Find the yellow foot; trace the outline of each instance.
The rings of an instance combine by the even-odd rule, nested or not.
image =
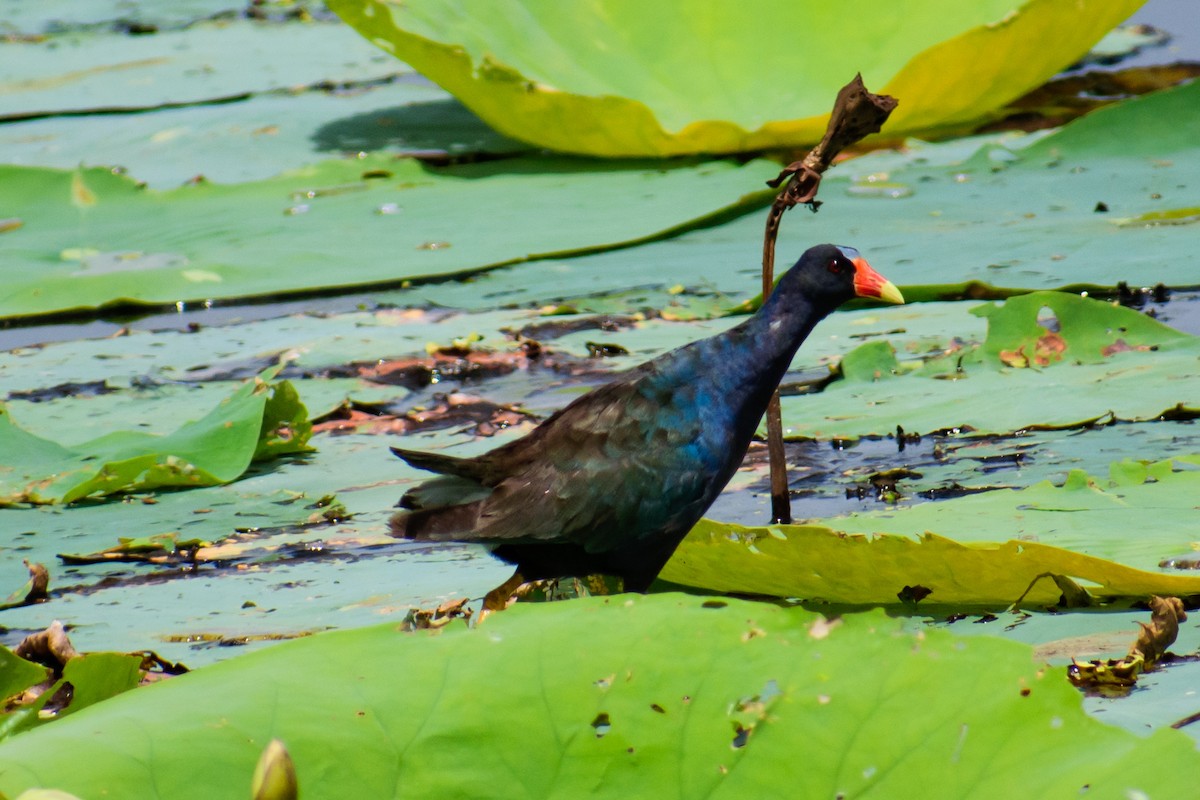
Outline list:
[[[565,593],[560,592],[561,586],[559,578],[530,581],[522,584],[515,589],[512,595],[514,600],[523,601],[546,602],[566,597]]]
[[[515,573],[508,580],[485,595],[480,613],[476,620],[476,625],[494,612],[504,610],[519,600],[550,601],[598,595],[616,594],[622,592],[622,579],[600,575],[589,575],[584,581],[573,577],[565,587],[561,579],[548,579],[525,582],[521,573]]]
[[[515,572],[510,578],[500,585],[488,592],[485,596],[476,624],[480,623],[493,612],[505,610],[515,600],[514,593],[521,588],[524,583],[524,579],[519,572]]]

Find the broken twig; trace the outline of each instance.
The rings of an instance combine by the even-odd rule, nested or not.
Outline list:
[[[822,176],[837,155],[846,147],[879,130],[899,102],[891,96],[871,94],[864,86],[860,74],[839,91],[824,137],[804,158],[785,167],[778,177],[767,183],[774,188],[782,187],[768,214],[764,239],[762,276],[763,282],[762,296],[765,303],[774,285],[774,254],[777,235],[783,213],[796,205],[807,204],[814,213],[821,203],[815,199]],[[773,523],[788,523],[792,521],[783,442],[779,395],[777,390],[773,395],[766,412]]]

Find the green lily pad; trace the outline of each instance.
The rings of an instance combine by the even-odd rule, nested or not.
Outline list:
[[[37,0],[10,0],[6,9],[5,32],[29,36],[58,33],[71,29],[97,27],[124,21],[158,27],[180,27],[230,10],[229,0],[181,0],[168,4],[136,4],[123,0],[59,0],[51,10]]]
[[[880,270],[915,298],[979,292],[979,283],[1027,289],[1085,285],[1186,286],[1196,282],[1189,225],[1121,226],[1113,223],[1166,207],[1194,207],[1183,186],[1200,179],[1192,143],[1181,133],[1200,120],[1200,81],[1187,86],[1101,110],[1032,145],[1019,151],[1012,137],[994,141],[966,165],[960,158],[980,147],[979,140],[916,147],[903,159],[894,154],[850,161],[831,172],[822,194],[828,199],[820,214],[794,216],[782,228],[778,253],[782,264],[818,239],[857,245]],[[352,196],[314,198],[308,214],[285,218],[291,194],[326,185],[356,184],[362,173],[347,165],[343,173],[318,167],[312,178],[248,184],[239,189],[187,187],[167,196],[122,190],[115,197],[136,200],[129,209],[81,212],[63,202],[61,211],[98,222],[107,215],[160,219],[154,231],[112,234],[108,252],[129,259],[116,265],[145,267],[156,262],[133,258],[137,253],[180,254],[205,265],[188,280],[174,272],[167,301],[235,295],[232,260],[240,283],[293,252],[289,241],[302,241],[293,261],[348,259],[347,252],[332,253],[325,222],[361,232],[352,255],[367,281],[423,276],[451,261],[449,273],[518,260],[534,252],[621,241],[652,234],[723,205],[728,210],[755,208],[757,204],[729,205],[737,195],[757,186],[774,169],[764,163],[739,176],[726,165],[717,165],[726,190],[703,197],[677,172],[676,179],[689,204],[684,214],[669,216],[669,209],[680,202],[674,193],[631,206],[624,201],[637,182],[618,188],[621,179],[608,172],[591,178],[612,182],[613,193],[567,219],[557,217],[569,201],[549,190],[556,177],[502,174],[508,169],[494,165],[437,172],[438,177],[469,176],[471,199],[486,184],[498,195],[482,197],[475,217],[500,223],[469,260],[459,260],[468,242],[433,218],[426,229],[424,214],[380,185]],[[634,248],[570,258],[548,258],[476,277],[474,283],[447,282],[379,296],[402,305],[434,303],[466,308],[492,307],[497,302],[540,305],[559,299],[626,291],[635,286],[654,292],[650,307],[670,303],[669,286],[707,286],[736,300],[755,290],[762,230],[761,217],[754,215]],[[261,248],[244,245],[232,253],[207,241],[174,242],[167,234],[179,224],[168,209],[194,205],[183,198],[224,193],[251,207],[234,217],[254,222]],[[81,240],[79,228],[56,212],[55,228],[29,256],[42,272],[52,262],[66,273],[86,271],[60,257],[107,249]],[[834,194],[887,169],[917,192],[908,198],[891,200]],[[418,214],[429,238],[381,236]],[[31,220],[21,228],[0,235],[0,247],[10,259],[17,241],[30,235]],[[66,297],[21,301],[25,314],[74,303]],[[571,220],[597,228],[603,220],[613,226],[601,235],[567,236]],[[546,160],[503,161],[514,171],[565,168]],[[507,196],[529,190],[520,220],[509,220]],[[294,276],[259,282],[245,292],[267,291],[296,282]],[[449,250],[413,251],[418,244],[451,241]],[[613,208],[617,202],[636,211],[623,225]],[[527,237],[502,254],[495,251],[495,242]],[[43,191],[33,186],[5,206],[17,210],[29,193]],[[375,215],[389,203],[397,203],[399,215]],[[654,225],[643,224],[650,211],[664,216]],[[1097,201],[1108,202],[1111,214],[1095,213]],[[213,225],[234,225],[214,210]],[[1134,185],[1139,191],[1115,193],[1113,187]],[[143,285],[152,272],[128,276]],[[242,252],[252,251],[253,263],[241,265]],[[0,313],[16,301],[0,299]],[[1110,129],[1122,131],[1119,138],[1104,135]]]
[[[306,451],[311,428],[306,411],[291,383],[253,379],[202,418],[185,424],[166,436],[136,431],[115,431],[78,445],[66,446],[30,433],[17,426],[4,406],[0,404],[0,450],[14,455],[0,470],[0,506],[21,503],[70,503],[82,498],[163,487],[190,487],[232,482],[245,472],[253,460]]]
[[[0,127],[0,145],[8,163],[71,169],[79,165],[123,167],[130,176],[157,189],[174,188],[200,176],[218,183],[258,181],[347,152],[369,151],[443,153],[458,156],[468,153],[512,153],[528,147],[495,133],[443,90],[415,76],[405,80],[369,84],[351,93],[314,89],[299,91],[271,91],[221,106],[219,114],[205,104],[140,113],[66,116],[10,122]]]
[[[301,796],[337,796],[349,785],[362,797],[499,796],[565,796],[628,797],[648,785],[675,785],[683,797],[747,797],[782,785],[801,796],[880,795],[948,798],[1068,795],[1087,789],[1088,796],[1182,796],[1191,788],[1190,765],[1200,763],[1192,740],[1172,730],[1141,738],[1088,718],[1062,672],[1045,670],[1029,660],[1029,647],[987,638],[961,638],[939,631],[903,633],[902,624],[879,613],[845,616],[833,624],[810,612],[734,600],[710,602],[675,594],[652,597],[599,598],[548,607],[514,608],[477,630],[456,628],[433,635],[403,635],[390,625],[311,637],[115,698],[85,714],[21,735],[0,745],[0,787],[5,793],[50,786],[79,793],[139,794],[148,787],[177,799],[242,794],[264,745],[274,737],[284,741],[295,763]],[[1145,770],[1150,757],[1174,764],[1173,770]],[[813,758],[795,759],[799,747]]]
[[[165,192],[142,189],[130,179],[97,168],[71,172],[34,168],[0,167],[0,201],[23,225],[0,235],[11,278],[0,295],[0,316],[23,316],[115,304],[160,304],[333,289],[471,272],[546,255],[588,252],[663,236],[762,204],[768,195],[756,188],[776,167],[762,160],[740,166],[726,162],[648,169],[641,165],[608,165],[601,171],[581,162],[512,160],[432,170],[415,161],[378,157],[328,162],[265,181],[230,186],[192,185]],[[636,213],[624,213],[631,197],[637,197]]]
[[[971,313],[988,318],[988,334],[982,345],[972,345],[970,335],[944,347],[931,358],[901,366],[887,352],[887,343],[866,343],[864,352],[848,354],[847,380],[835,382],[819,394],[783,398],[784,432],[794,437],[833,438],[890,434],[899,425],[909,432],[962,429],[984,432],[1005,432],[1037,427],[1070,427],[1101,419],[1142,420],[1199,414],[1200,338],[1180,333],[1137,312],[1095,300],[1059,293],[1035,293],[1007,300],[1003,306],[986,305]],[[1039,324],[1039,314],[1044,308],[1050,316]],[[897,379],[876,382],[900,372]]]
[[[1120,281],[1135,287],[1195,287],[1199,270],[1192,225],[1128,224],[1124,221],[1152,212],[1196,207],[1194,187],[1200,185],[1200,146],[1189,133],[1200,126],[1200,80],[1181,87],[1104,108],[1049,135],[980,137],[937,144],[910,142],[902,153],[888,151],[843,162],[827,173],[820,195],[826,202],[816,215],[797,210],[786,216],[780,232],[776,261],[783,266],[817,241],[833,241],[855,246],[912,301],[987,296],[990,287],[1008,287],[993,296],[1040,289],[1114,289]],[[556,299],[627,291],[631,286],[663,289],[677,283],[707,286],[736,300],[758,292],[763,219],[755,212],[729,222],[627,250],[532,263],[482,276],[472,285],[444,284],[415,287],[411,296],[456,307],[479,308],[484,295],[502,291],[505,302],[540,304]],[[858,195],[850,190],[881,175],[914,189],[912,195],[896,199]],[[921,316],[900,308],[880,311],[880,318]],[[1096,211],[1102,201],[1110,211]]]
[[[391,436],[354,433],[316,436],[317,451],[302,459],[284,459],[251,468],[231,484],[135,495],[129,501],[0,509],[0,527],[12,533],[1,543],[0,584],[11,589],[27,578],[20,558],[43,561],[51,571],[52,602],[4,611],[3,625],[15,633],[1,640],[13,646],[20,638],[16,631],[41,629],[57,618],[73,624],[71,638],[79,650],[155,650],[167,658],[195,666],[274,644],[266,635],[296,635],[324,629],[367,625],[391,617],[398,621],[411,606],[433,606],[457,596],[479,597],[509,576],[511,568],[489,555],[485,549],[468,545],[433,548],[399,542],[387,535],[387,522],[401,493],[424,476],[395,457],[386,449]],[[110,548],[133,533],[145,537],[176,532],[179,539],[200,539],[214,543],[196,567],[181,571],[186,559],[164,564],[65,565],[56,557],[61,553],[89,553]],[[475,441],[449,430],[409,437],[409,445],[432,450],[456,444],[452,452],[466,455],[501,443],[517,431]],[[324,494],[334,494],[352,516],[335,522],[324,522],[315,503]],[[168,396],[159,405],[148,401],[148,416],[174,404]],[[223,636],[228,647],[209,640]]]
[[[988,319],[988,333],[981,352],[984,359],[1010,366],[1051,366],[1063,364],[1103,364],[1121,352],[1156,352],[1174,345],[1186,346],[1197,343],[1197,337],[1177,331],[1135,310],[1065,293],[1037,292],[1007,299],[1003,304],[988,304],[974,308],[971,312]],[[1046,319],[1040,317],[1041,312],[1048,312]]]
[[[376,52],[344,26],[322,21],[275,23],[243,19],[199,21],[185,29],[135,36],[103,29],[68,31],[43,38],[17,39],[5,43],[7,56],[0,71],[0,92],[6,99],[0,120],[12,120],[57,113],[105,109],[140,109],[216,100],[240,100],[253,93],[304,87],[324,81],[342,83],[380,79],[400,73],[411,73],[411,69]]]
[[[1061,487],[1044,480],[1021,490],[996,490],[934,503],[820,520],[847,533],[917,536],[929,531],[964,543],[1014,539],[1051,545],[1144,570],[1157,570],[1160,563],[1191,552],[1195,540],[1194,517],[1196,492],[1200,490],[1200,471],[1171,471],[1172,460],[1157,462],[1150,467],[1140,460],[1114,461],[1108,477],[1090,477],[1084,470],[1072,470]]]
[[[47,675],[46,668],[15,655],[12,651],[5,647],[0,647],[0,698],[7,699],[46,679]]]
[[[858,71],[870,88],[902,99],[887,128],[891,135],[972,121],[1031,89],[1074,61],[1143,3],[1139,0],[1096,2],[1084,9],[1066,0],[994,0],[950,7],[914,1],[898,5],[866,1],[847,7],[815,3],[707,3],[701,10],[687,3],[658,4],[653,11],[619,2],[570,11],[545,0],[510,0],[483,13],[467,13],[461,3],[439,0],[398,4],[369,0],[336,0],[328,5],[365,37],[439,83],[501,133],[556,150],[606,156],[734,152],[798,146],[821,138],[833,96]],[[848,41],[845,20],[853,18],[855,25]]]
[[[141,675],[141,656],[115,653],[87,653],[71,659],[64,665],[62,677],[29,704],[6,710],[0,716],[0,740],[66,717],[138,686]],[[52,716],[43,717],[40,712],[66,685],[70,685],[71,699],[69,704]],[[38,666],[18,657],[6,648],[0,647],[1,659],[7,665],[24,673],[29,667],[40,670]]]

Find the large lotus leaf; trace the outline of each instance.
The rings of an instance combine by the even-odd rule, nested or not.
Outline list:
[[[1023,598],[1030,605],[1055,605],[1063,592],[1049,577],[1053,575],[1068,577],[1098,597],[1144,597],[1155,594],[1200,594],[1200,576],[1154,573],[1037,542],[1018,541],[961,543],[929,532],[914,539],[906,536],[849,534],[824,526],[791,525],[748,527],[702,519],[690,533],[659,576],[665,581],[717,591],[852,604],[897,604],[911,595],[907,587],[925,587],[929,603],[972,606],[1010,605]]]
[[[254,459],[307,450],[310,428],[304,406],[288,381],[273,383],[257,378],[248,382],[199,419],[185,423],[171,434],[159,435],[133,430],[116,430],[80,444],[65,446],[35,435],[19,427],[5,407],[0,404],[0,451],[6,455],[0,470],[0,506],[18,503],[70,503],[85,497],[162,487],[192,487],[231,482],[244,473]],[[91,411],[86,406],[74,408],[75,413],[85,416]]]
[[[970,604],[1011,603],[1043,572],[1084,580],[1096,595],[1192,594],[1200,590],[1200,579],[1192,575],[1154,572],[1161,561],[1187,552],[1193,547],[1195,498],[1200,490],[1200,470],[1172,469],[1172,461],[1149,464],[1130,460],[1112,463],[1108,478],[1089,478],[1082,470],[1073,471],[1061,487],[1044,481],[1019,491],[1000,490],[915,506],[818,520],[822,524],[754,528],[702,519],[661,574],[666,580],[723,591],[764,593],[850,603],[894,603],[902,587],[920,585],[933,590],[929,602]],[[1032,603],[1054,603],[1060,592],[1048,579],[1029,594]],[[1181,463],[1196,463],[1193,457],[1177,459]]]
[[[985,306],[974,312],[988,318],[988,335],[982,346],[971,346],[969,335],[918,364],[898,365],[881,341],[862,345],[869,351],[848,355],[848,379],[833,383],[819,394],[783,398],[784,428],[789,435],[818,438],[887,435],[900,426],[911,433],[964,428],[987,432],[1013,431],[1040,426],[1075,426],[1105,417],[1126,420],[1148,420],[1171,414],[1188,416],[1200,410],[1200,338],[1175,331],[1136,312],[1099,301],[1057,293],[1036,293],[1008,300],[1003,307]],[[1041,309],[1052,312],[1039,322]]]
[[[162,192],[143,189],[130,179],[97,168],[71,172],[34,168],[0,167],[0,204],[23,225],[0,235],[6,280],[0,295],[0,316],[31,315],[121,302],[162,303],[333,288],[474,271],[543,254],[584,252],[634,242],[762,203],[761,181],[777,169],[766,161],[646,169],[643,165],[609,165],[600,170],[581,162],[511,160],[431,171],[415,161],[379,157],[327,162],[265,181],[227,186],[204,183]]]
[[[480,9],[452,0],[391,3],[378,0],[334,0],[328,5],[365,36],[444,87],[502,133],[552,149],[603,156],[736,152],[813,143],[823,134],[831,102],[838,89],[858,71],[872,89],[899,96],[901,104],[887,127],[891,135],[974,120],[1034,87],[1075,60],[1143,3],[1139,0],[1036,0],[1024,3],[1008,0],[956,4],[862,0],[846,4],[753,2],[659,3],[652,10],[635,3],[613,0],[587,7],[564,6],[551,0],[510,0]]]
[[[149,790],[177,799],[245,795],[256,759],[269,740],[281,738],[295,762],[301,796],[384,798],[641,796],[647,786],[672,786],[679,797],[844,796],[864,794],[937,798],[1054,797],[1086,792],[1089,797],[1185,796],[1200,760],[1191,740],[1172,730],[1141,738],[1087,718],[1064,676],[1033,663],[1028,646],[932,631],[912,634],[880,613],[849,615],[832,624],[809,612],[735,600],[711,602],[680,596],[598,598],[548,607],[516,607],[474,631],[460,627],[433,635],[400,633],[391,625],[322,635],[231,661],[116,698],[88,712],[0,744],[0,789],[11,796],[33,786],[54,787],[86,795],[139,796]],[[1173,769],[1145,769],[1150,759]]]

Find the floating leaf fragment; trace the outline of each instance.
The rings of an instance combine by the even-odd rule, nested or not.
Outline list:
[[[179,561],[194,561],[199,550],[211,544],[199,539],[181,539],[178,531],[139,538],[120,538],[118,545],[90,554],[59,554],[59,558],[67,565],[80,565],[117,562],[173,563]]]
[[[0,611],[24,606],[44,601],[49,598],[48,591],[50,577],[47,568],[42,564],[25,560],[24,564],[30,575],[29,581],[0,602]]]
[[[173,433],[163,436],[136,431],[115,431],[82,444],[66,446],[30,433],[17,425],[5,405],[0,402],[0,451],[14,455],[0,472],[0,506],[21,503],[69,503],[83,498],[145,489],[204,486],[235,481],[254,460],[307,451],[311,426],[304,406],[290,381],[270,382],[278,368],[272,368],[261,378],[252,379],[201,419],[185,423]]]
[[[116,653],[78,653],[72,645],[61,622],[55,621],[46,629],[27,636],[12,650],[0,646],[0,664],[5,667],[1,684],[10,701],[0,715],[0,740],[72,714],[137,686],[141,676],[142,655],[127,655]]]
[[[1113,219],[1112,223],[1122,228],[1135,227],[1148,227],[1168,225],[1185,225],[1200,222],[1200,207],[1189,207],[1177,209],[1146,212],[1135,217]]]

